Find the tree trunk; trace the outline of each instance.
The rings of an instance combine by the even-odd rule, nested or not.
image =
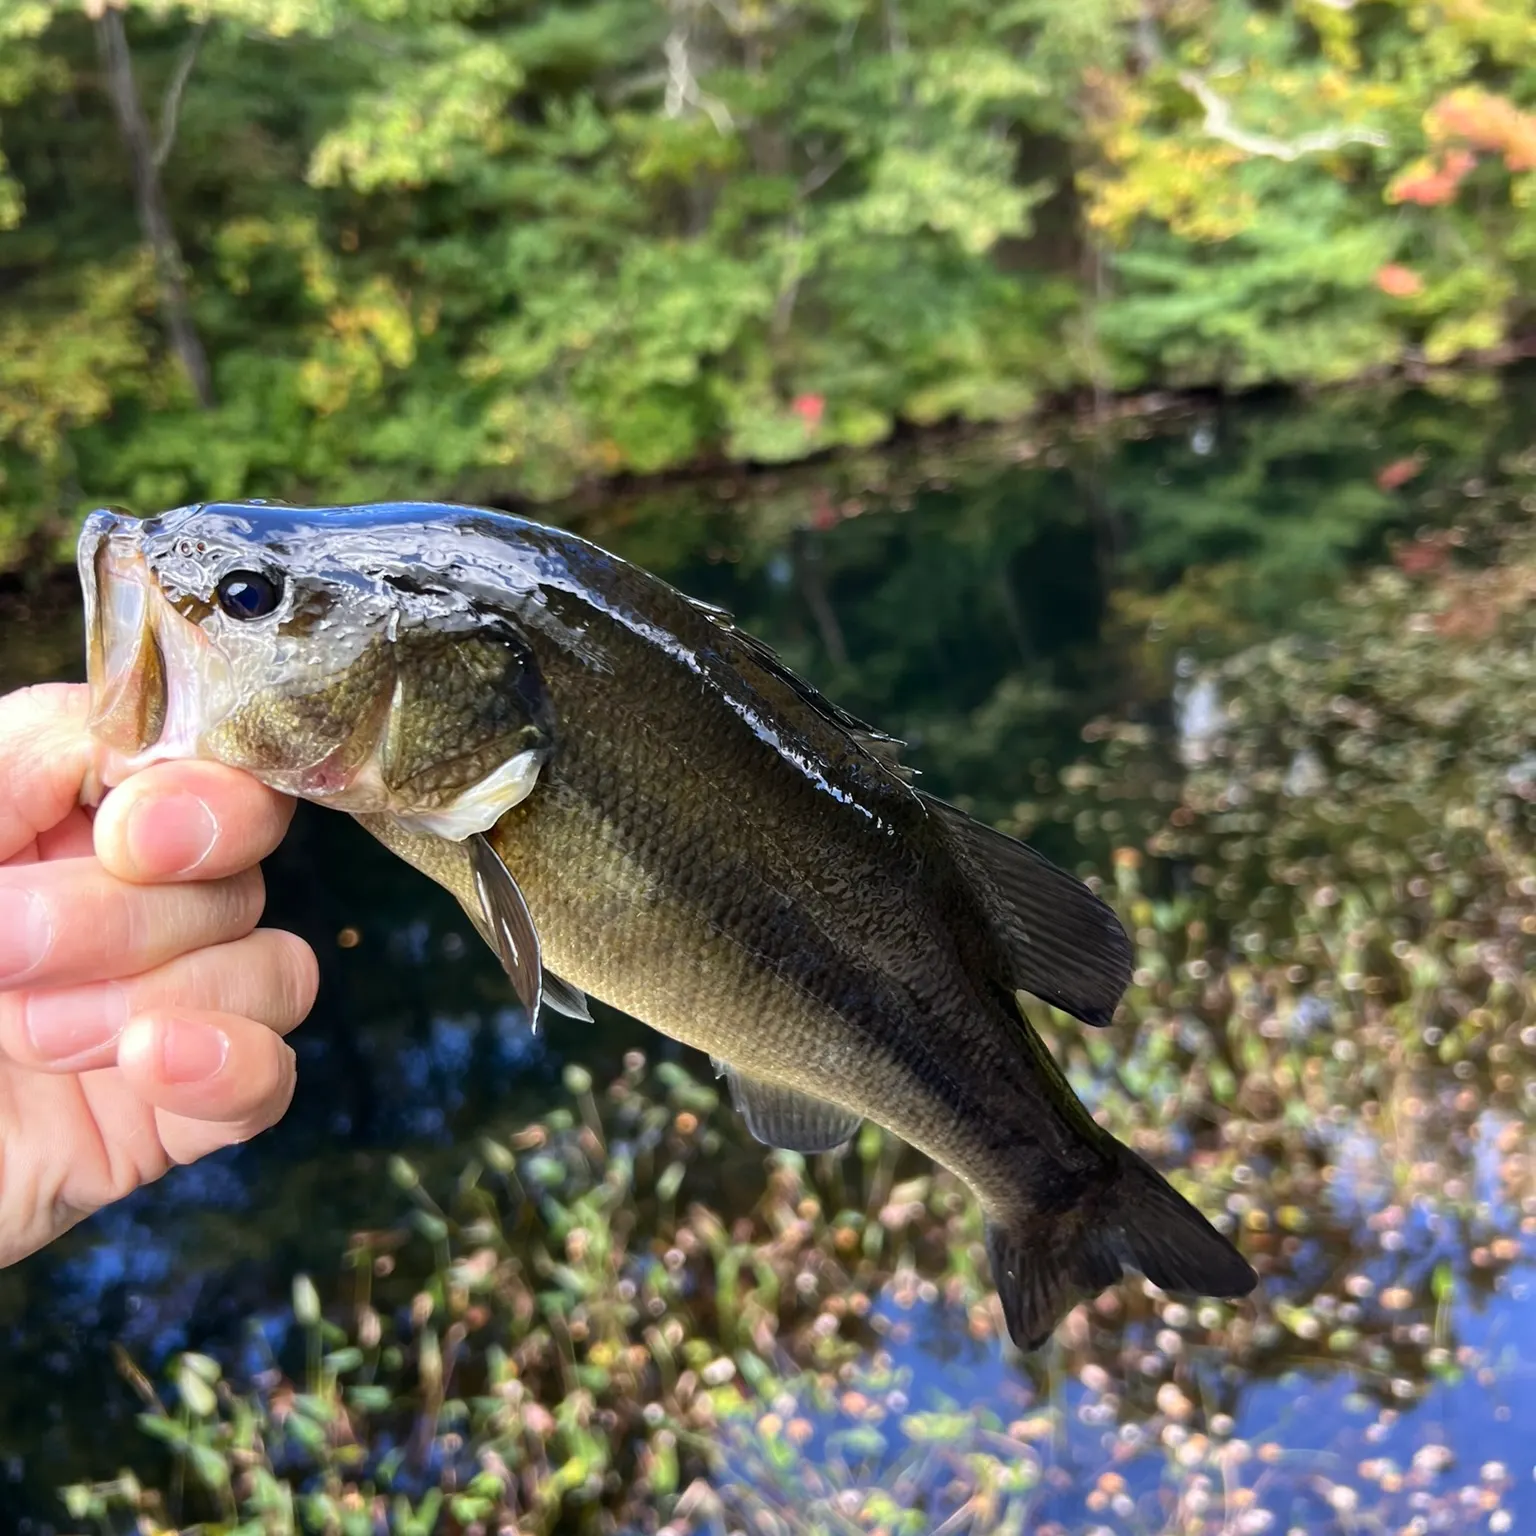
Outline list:
[[[154,256],[161,310],[171,345],[187,374],[200,408],[212,409],[215,403],[208,360],[192,317],[185,283],[182,255],[167,214],[151,136],[138,91],[121,11],[108,5],[95,21],[98,48],[106,74],[107,86],[132,167],[139,227]]]

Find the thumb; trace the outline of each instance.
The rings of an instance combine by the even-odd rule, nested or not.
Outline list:
[[[77,805],[97,749],[86,727],[90,691],[82,684],[45,684],[21,689],[0,698],[0,864],[13,858],[43,834],[61,823]]]

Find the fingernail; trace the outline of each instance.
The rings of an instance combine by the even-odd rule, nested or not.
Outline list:
[[[47,906],[38,893],[17,887],[0,887],[0,986],[19,980],[37,967],[45,957],[52,941],[52,920]]]
[[[136,869],[146,873],[161,875],[187,874],[195,870],[211,852],[218,832],[217,820],[204,801],[186,792],[148,798],[132,806],[125,831],[128,853]]]
[[[141,1058],[163,1082],[174,1084],[193,1084],[211,1078],[222,1068],[228,1056],[229,1042],[223,1030],[199,1020],[163,1016],[159,1021],[135,1020],[124,1032],[118,1055],[120,1066],[128,1058]]]
[[[108,1045],[120,1035],[128,1020],[127,991],[115,982],[96,986],[30,994],[25,1000],[23,1022],[31,1047],[41,1061],[58,1064]]]

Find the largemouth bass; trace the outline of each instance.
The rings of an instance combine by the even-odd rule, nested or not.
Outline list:
[[[309,509],[239,502],[190,506],[143,521],[108,511],[92,514],[79,541],[95,733],[134,766],[192,756],[240,767],[276,789],[340,809],[457,897],[536,1019],[541,1000],[580,1019],[594,996],[711,1055],[750,1131],[765,1144],[811,1152],[840,1148],[867,1117],[951,1168],[979,1199],[1008,1331],[1022,1349],[1043,1344],[1068,1308],[1137,1268],[1164,1290],[1220,1296],[1246,1294],[1257,1278],[1234,1248],[1150,1166],[1091,1119],[1021,1010],[1024,996],[1043,999],[1090,1025],[1107,1024],[1130,977],[1131,949],[1116,916],[1082,884],[1028,848],[913,787],[892,741],[831,704],[719,611],[567,532],[472,507],[419,503]]]

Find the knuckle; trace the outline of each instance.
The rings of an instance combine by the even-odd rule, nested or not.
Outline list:
[[[20,740],[23,732],[41,731],[63,722],[83,721],[85,715],[86,691],[81,685],[55,682],[26,686],[0,697],[0,724],[9,736]]]
[[[130,952],[139,957],[157,957],[162,963],[244,940],[256,927],[264,904],[264,889],[259,872],[252,870],[210,881],[169,887],[126,888],[125,922],[136,932]],[[217,991],[222,991],[226,980],[223,965],[211,960],[195,964],[182,983],[200,988],[211,981]],[[215,966],[211,976],[203,971],[204,963]]]
[[[155,904],[149,892],[117,881],[109,876],[107,885],[101,889],[96,903],[100,916],[97,932],[102,936],[102,957],[117,953],[135,960],[152,950],[155,925]]]
[[[224,903],[225,931],[245,934],[254,929],[261,916],[265,902],[265,884],[260,868],[254,865],[216,883]]]
[[[285,946],[288,952],[286,971],[288,994],[286,999],[285,1022],[295,1025],[303,1021],[313,1007],[318,993],[319,979],[318,961],[310,946],[295,935],[284,934]]]

